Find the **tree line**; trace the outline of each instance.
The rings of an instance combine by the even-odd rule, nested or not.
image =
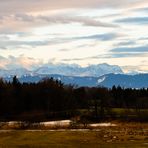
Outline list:
[[[37,83],[20,83],[16,76],[14,76],[12,82],[7,82],[0,78],[0,120],[34,120],[32,121],[39,120],[46,120],[64,118],[71,118],[77,116],[84,116],[88,119],[93,120],[100,120],[104,119],[109,118],[113,119],[118,117],[112,111],[113,109],[125,109],[127,111],[131,109],[135,111],[135,114],[137,114],[142,110],[148,110],[148,88],[139,89],[125,88],[118,87],[114,86],[111,89],[102,87],[77,87],[73,85],[64,85],[61,81],[50,78],[45,78]],[[146,121],[148,118],[147,114],[144,117]],[[118,116],[121,116],[118,113],[121,110],[117,110]],[[137,115],[136,118],[140,118]]]

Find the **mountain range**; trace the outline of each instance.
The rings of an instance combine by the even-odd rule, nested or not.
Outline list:
[[[19,81],[22,82],[36,83],[45,78],[53,78],[61,81],[65,84],[71,84],[79,87],[81,86],[92,87],[96,87],[98,86],[111,88],[113,85],[118,86],[120,86],[126,88],[148,88],[148,74],[140,74],[134,75],[116,74],[108,74],[98,77],[82,77],[57,75],[52,74],[50,75],[39,75],[33,76],[29,75],[23,76],[19,78]],[[10,77],[5,77],[5,80],[10,81],[12,81],[13,77],[12,76]]]
[[[65,65],[60,64],[55,66],[51,64],[52,65],[40,67],[34,70],[30,71],[26,69],[22,68],[10,70],[6,70],[2,69],[0,71],[0,77],[4,77],[3,78],[8,81],[12,81],[13,76],[16,74],[20,82],[38,82],[44,78],[46,77],[50,78],[52,77],[55,79],[61,80],[64,84],[70,84],[78,86],[83,86],[92,87],[101,86],[111,88],[113,85],[128,88],[147,88],[148,86],[148,74],[134,74],[128,75],[130,74],[124,74],[122,70],[119,66],[113,65],[104,64],[92,65],[85,67],[81,67],[77,65]]]
[[[104,63],[102,64],[94,65],[90,65],[86,67],[82,67],[78,65],[72,64],[71,65],[65,64],[56,64],[58,65],[52,64],[44,65],[44,66],[37,68],[33,70],[28,70],[24,68],[10,69],[1,69],[0,72],[0,77],[8,77],[12,75],[18,75],[16,76],[21,77],[25,75],[35,75],[33,76],[39,75],[43,75],[56,74],[68,76],[82,76],[82,77],[86,76],[97,77],[102,76],[102,75],[111,73],[122,74],[123,72],[121,68],[119,66],[115,65],[111,65]]]

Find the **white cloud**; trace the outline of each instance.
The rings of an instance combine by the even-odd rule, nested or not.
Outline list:
[[[1,68],[10,69],[24,68],[29,69],[33,69],[43,64],[42,60],[31,58],[33,57],[26,57],[23,55],[21,55],[17,57],[13,56],[5,57],[0,56],[0,66]]]
[[[24,1],[20,0],[1,0],[0,3],[0,12],[4,13],[8,13],[25,12],[29,12],[45,10],[53,10],[71,8],[94,8],[111,7],[116,8],[121,7],[138,6],[143,5],[147,3],[147,0],[119,0],[121,1],[113,0],[85,0],[81,1],[77,0],[53,0],[43,0],[45,1],[37,0],[39,1],[35,0]]]
[[[147,24],[143,23],[148,21],[140,17],[147,17],[147,11],[140,11],[148,6],[147,0],[119,0],[121,1],[113,0],[84,0],[80,1],[76,0],[31,0],[27,1],[17,0],[1,0],[0,5],[0,66],[8,68],[23,66],[26,67],[33,67],[31,66],[43,63],[35,59],[41,59],[44,61],[53,58],[60,63],[64,59],[68,59],[64,62],[70,63],[74,62],[81,65],[96,64],[104,62],[123,66],[130,63],[132,65],[142,65],[141,61],[147,58],[147,54],[143,55],[147,50],[147,48],[136,49],[135,47],[147,46]],[[138,54],[130,53],[135,50],[138,50]],[[110,53],[110,49],[118,50]],[[126,18],[134,18],[131,20]],[[120,19],[120,22],[115,21]],[[136,25],[140,23],[143,25]],[[18,56],[21,54],[25,56]],[[63,53],[59,50],[62,49]],[[128,48],[122,48],[126,46]],[[126,51],[126,53],[122,52]]]

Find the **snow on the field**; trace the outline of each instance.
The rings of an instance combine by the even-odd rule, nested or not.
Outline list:
[[[47,126],[51,126],[58,125],[63,126],[70,125],[71,120],[61,120],[59,121],[52,121],[44,122],[40,122],[41,125]]]
[[[91,127],[95,127],[104,126],[106,127],[111,126],[116,126],[116,124],[108,123],[96,123],[94,124],[90,124]]]

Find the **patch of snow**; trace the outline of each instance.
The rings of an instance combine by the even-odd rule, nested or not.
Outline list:
[[[107,78],[105,77],[98,79],[97,82],[98,84],[102,82]]]
[[[58,121],[52,121],[46,122],[42,122],[39,124],[46,126],[51,126],[58,125],[63,126],[70,125],[71,121],[72,120],[62,120]]]
[[[9,121],[11,122],[7,122],[5,123],[9,126],[14,126],[20,123],[21,122],[15,121]]]
[[[52,126],[50,127],[57,126],[69,126],[72,121],[70,120],[60,120],[58,121],[50,121],[37,123],[33,123],[33,125],[39,125],[37,124],[43,125],[48,127],[49,125],[49,127]],[[103,127],[118,126],[116,124],[110,123],[97,123],[93,124],[89,124],[90,127],[95,127],[93,128],[98,127]],[[0,122],[1,125],[15,126],[19,126],[19,122],[20,123],[25,125],[26,123],[25,122],[17,121],[11,121],[9,122]],[[76,130],[78,130],[77,128]],[[80,128],[79,130],[81,130]],[[84,130],[83,128],[82,130]]]
[[[111,126],[116,126],[116,124],[108,123],[98,123],[94,124],[90,124],[91,127],[95,127],[104,126],[106,127]]]
[[[61,79],[59,76],[58,78],[59,82]]]

